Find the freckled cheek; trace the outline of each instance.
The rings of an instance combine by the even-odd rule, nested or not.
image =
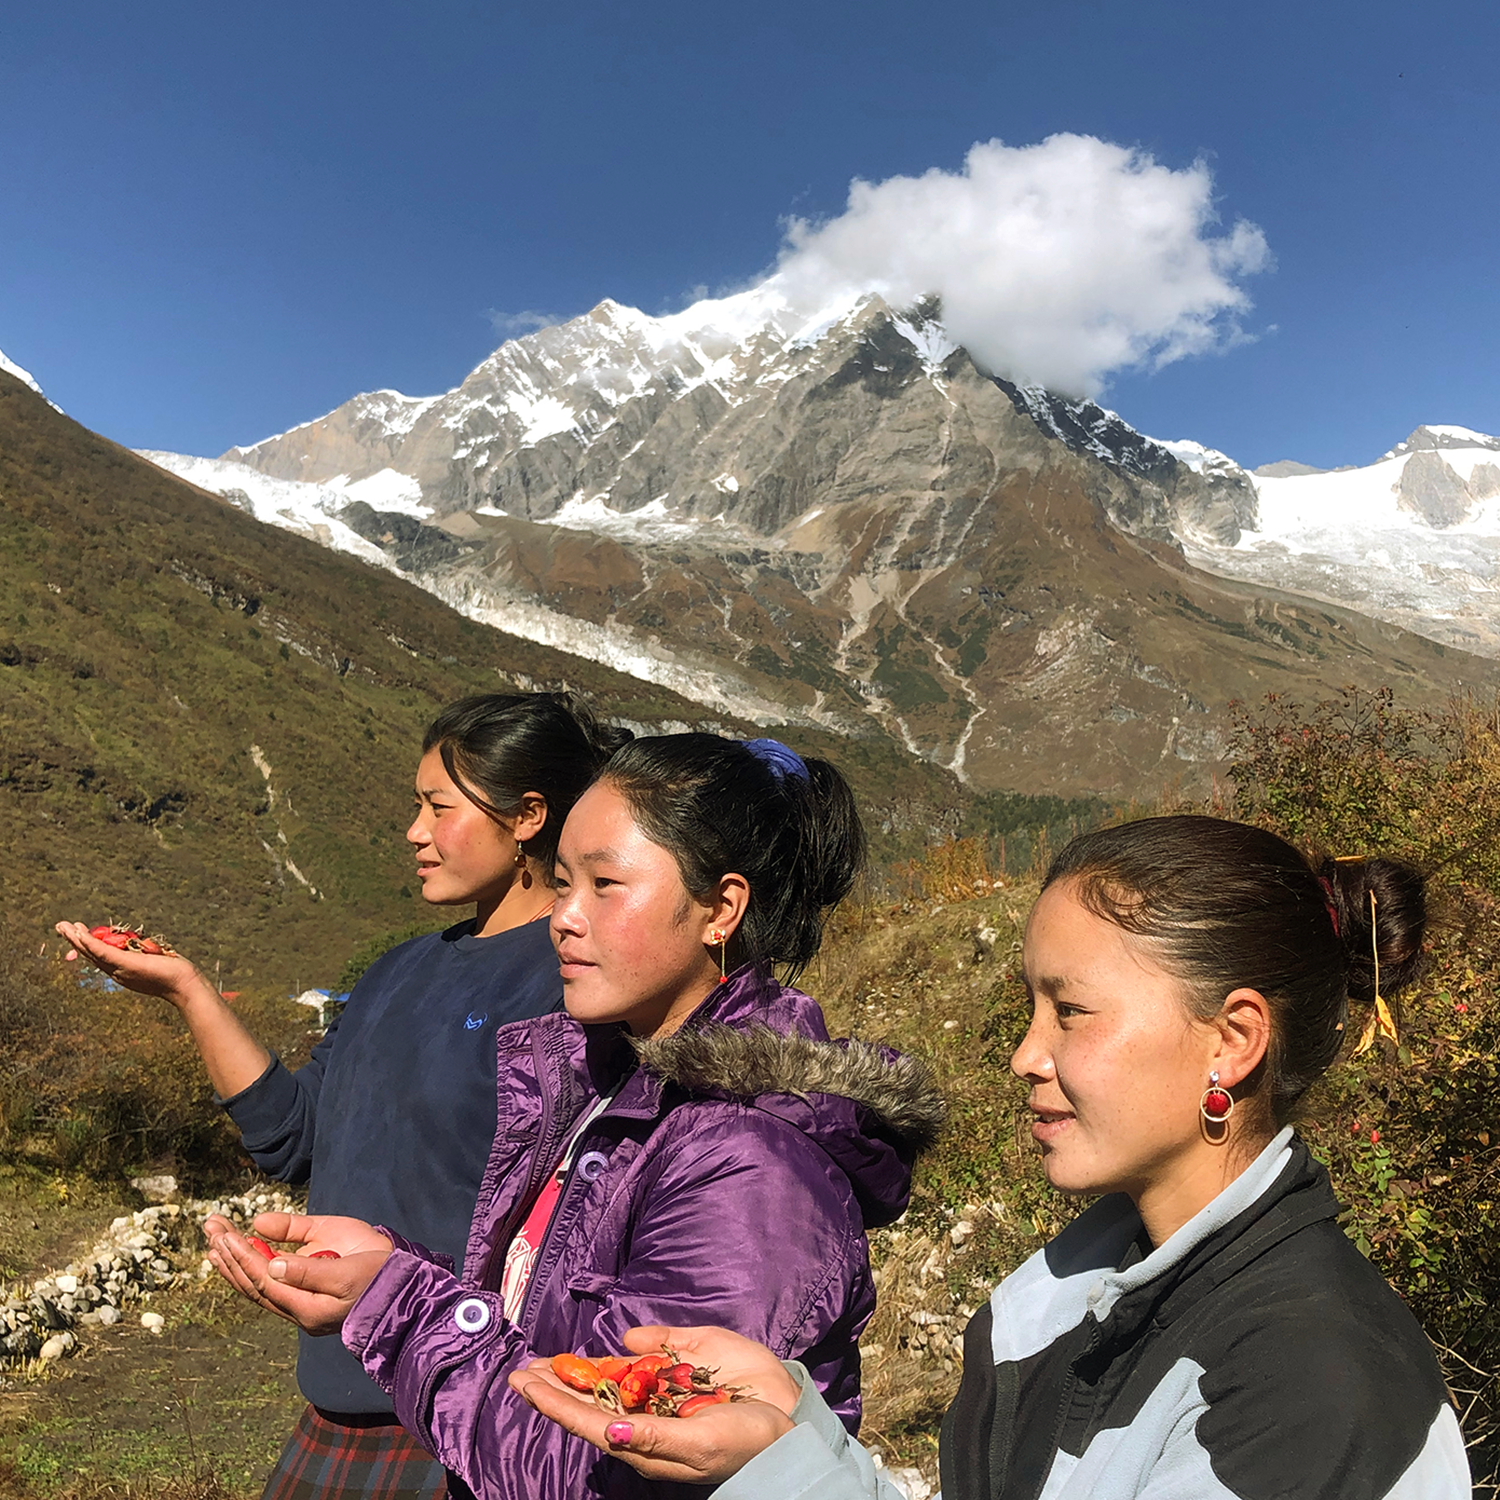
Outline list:
[[[1075,1040],[1070,1038],[1053,1049],[1059,1085],[1082,1122],[1103,1125],[1138,1114],[1150,1089],[1147,1068],[1140,1048],[1127,1037],[1111,1036]]]
[[[598,904],[591,917],[590,930],[602,962],[621,977],[643,972],[653,967],[661,956],[662,936],[656,929],[650,904],[645,899],[627,899]]]

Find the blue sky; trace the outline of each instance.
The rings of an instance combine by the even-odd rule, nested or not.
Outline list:
[[[1500,430],[1500,66],[1500,6],[1268,2],[1255,7],[1083,0],[1024,5],[843,3],[486,5],[472,4],[79,5],[60,3],[10,9],[0,26],[0,346],[76,418],[127,445],[213,454],[318,415],[359,390],[388,386],[423,395],[451,387],[500,340],[488,313],[579,313],[606,296],[656,312],[677,310],[699,289],[739,286],[774,263],[787,217],[838,215],[852,179],[959,169],[974,141],[1031,145],[1056,132],[1079,132],[1145,151],[1172,169],[1208,161],[1224,229],[1243,217],[1263,229],[1276,269],[1247,277],[1249,343],[1159,369],[1115,372],[1105,399],[1138,427],[1164,437],[1195,437],[1252,464],[1287,456],[1322,465],[1368,461],[1424,420]]]

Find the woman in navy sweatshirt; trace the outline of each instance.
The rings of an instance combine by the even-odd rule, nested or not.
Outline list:
[[[474,917],[391,949],[369,968],[305,1065],[293,1072],[252,1037],[205,976],[186,959],[121,951],[97,942],[82,923],[59,923],[58,931],[120,984],[167,999],[181,1011],[219,1097],[258,1167],[279,1180],[309,1183],[309,1210],[388,1223],[462,1264],[467,1231],[496,1122],[496,1029],[561,1008],[562,986],[548,927],[557,836],[572,804],[629,732],[604,728],[571,694],[482,695],[447,706],[427,730],[415,779],[416,814],[408,832],[425,901],[436,906],[475,905]],[[435,1497],[444,1494],[444,1470],[401,1429],[388,1398],[337,1341],[301,1335],[297,1377],[308,1406],[266,1485],[264,1500],[309,1500],[315,1496]]]

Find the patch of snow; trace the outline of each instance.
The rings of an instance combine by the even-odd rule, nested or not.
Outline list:
[[[1454,449],[1479,449],[1491,452],[1500,451],[1500,438],[1462,427],[1424,424],[1413,431],[1411,435],[1382,456],[1382,461],[1405,456],[1415,451],[1440,451],[1445,454]]]
[[[391,436],[406,436],[423,414],[440,400],[440,396],[410,397],[391,389],[382,389],[372,393],[367,403]]]
[[[0,370],[18,379],[39,395],[44,394],[35,378],[26,370],[8,358],[4,353],[0,350]]]
[[[715,488],[722,493],[737,493],[740,487],[738,479],[732,474],[725,473],[716,477],[711,481]]]
[[[1478,472],[1482,465],[1500,469],[1500,441],[1461,427],[1425,428],[1436,441],[1423,439],[1422,430],[1374,463],[1361,467],[1287,476],[1249,475],[1258,495],[1258,531],[1244,532],[1234,547],[1184,540],[1188,559],[1207,570],[1346,605],[1469,650],[1500,656],[1500,490],[1491,491],[1495,475]],[[1401,497],[1405,466],[1419,458],[1429,467],[1435,460],[1450,470],[1455,499],[1464,504],[1460,484],[1472,487],[1464,518],[1449,526],[1435,526]]]
[[[528,402],[519,396],[511,397],[510,408],[525,424],[521,440],[523,446],[532,445],[546,438],[570,430],[577,425],[576,413],[555,397],[545,396]]]
[[[1191,440],[1165,440],[1157,438],[1148,438],[1147,440],[1166,450],[1187,467],[1200,474],[1210,469],[1235,468],[1240,467],[1224,453]]]
[[[575,493],[546,523],[567,529],[635,539],[670,539],[688,536],[699,530],[699,521],[674,519],[668,510],[664,497],[658,497],[634,511],[619,511],[610,506],[606,495],[583,496]],[[495,510],[480,508],[479,514],[499,514]]]
[[[1364,558],[1376,544],[1375,538],[1389,532],[1409,539],[1403,553],[1419,541],[1440,548],[1439,537],[1471,536],[1500,539],[1500,508],[1494,500],[1478,501],[1470,518],[1438,531],[1411,510],[1401,507],[1399,495],[1401,476],[1414,455],[1411,451],[1399,457],[1385,457],[1363,468],[1281,478],[1251,475],[1258,495],[1259,532],[1243,535],[1235,551],[1251,551],[1276,543],[1298,552],[1316,550],[1348,564]],[[1440,459],[1467,484],[1478,464],[1496,464],[1495,449],[1443,449]]]
[[[762,698],[752,688],[724,673],[699,665],[689,665],[630,630],[613,624],[599,625],[554,612],[527,595],[512,599],[486,592],[481,594],[468,582],[451,576],[415,580],[462,614],[516,636],[603,664],[633,677],[665,687],[692,701],[760,725],[815,720],[789,713],[787,707]]]
[[[390,436],[405,437],[422,415],[443,398],[439,396],[409,397],[398,391],[384,388],[376,391],[361,393],[343,405],[354,405],[356,416],[379,423]],[[248,453],[296,433],[320,425],[341,410],[341,406],[312,419],[250,444],[238,445],[231,452]]]
[[[139,450],[137,455],[184,480],[232,502],[259,520],[311,539],[374,564],[396,570],[392,558],[336,517],[352,497],[343,486],[274,479],[236,461],[203,458],[151,450]],[[424,516],[430,512],[422,508],[409,512]]]
[[[1426,430],[1436,436],[1463,442],[1473,442],[1474,446],[1494,448],[1500,445],[1496,438],[1461,426],[1430,424],[1424,424]]]
[[[424,519],[432,515],[432,508],[423,502],[420,484],[414,477],[387,467],[358,481],[348,481],[346,476],[339,476],[323,488],[341,491],[348,501],[362,500],[376,510],[401,513]]]
[[[947,359],[959,346],[939,321],[931,319],[919,324],[897,313],[892,320],[895,327],[916,349],[928,375],[936,374]]]

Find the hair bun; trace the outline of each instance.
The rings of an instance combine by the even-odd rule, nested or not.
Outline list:
[[[1325,857],[1317,869],[1337,918],[1337,929],[1346,953],[1349,972],[1348,991],[1351,1001],[1372,1003],[1376,993],[1376,960],[1378,956],[1380,994],[1388,998],[1417,979],[1425,966],[1423,942],[1427,924],[1426,880],[1420,870],[1406,863],[1377,857],[1360,860],[1340,861]]]
[[[635,738],[634,731],[626,727],[610,723],[600,718],[588,702],[572,691],[565,689],[551,695],[576,721],[600,765],[606,762],[621,748]]]

